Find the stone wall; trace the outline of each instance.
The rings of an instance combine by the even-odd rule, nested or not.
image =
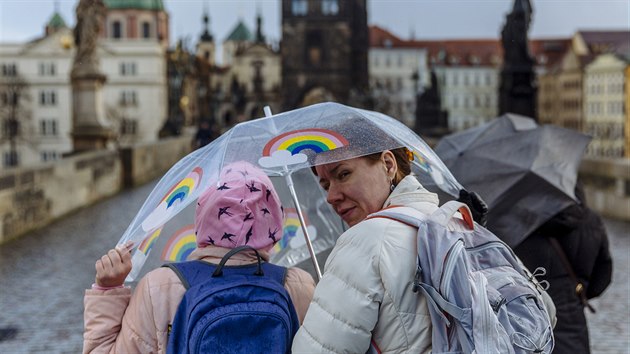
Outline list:
[[[161,140],[155,143],[123,148],[119,151],[96,151],[83,153],[68,157],[61,160],[32,167],[16,168],[0,171],[0,243],[45,225],[58,218],[77,209],[94,203],[119,192],[125,188],[139,185],[163,175],[174,163],[191,151],[191,136]]]
[[[584,185],[586,199],[589,206],[604,216],[621,220],[630,221],[630,159],[585,159],[582,162],[580,168],[580,177]]]
[[[112,151],[101,151],[84,153],[35,167],[10,169],[0,171],[0,243],[47,224],[79,208],[92,204],[117,193],[128,187],[138,186],[162,175],[176,162],[191,151],[191,136],[161,140],[155,143],[122,148],[120,152]],[[630,221],[630,159],[602,160],[585,159],[580,166],[580,176],[583,182],[587,200],[590,206],[604,216],[623,220]]]
[[[129,147],[121,148],[121,158],[123,165],[123,170],[125,174],[123,182],[125,187],[134,187],[153,180],[161,176],[176,162],[191,151],[192,145],[192,137],[167,139],[152,143],[140,144]]]

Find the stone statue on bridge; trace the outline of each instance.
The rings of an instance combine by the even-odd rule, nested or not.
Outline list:
[[[72,71],[72,75],[99,74],[99,60],[96,54],[96,49],[100,30],[105,18],[106,8],[102,0],[80,0],[77,6],[76,11],[77,23],[74,29],[74,37],[76,49]]]
[[[106,8],[102,0],[80,0],[76,9],[77,23],[74,30],[76,49],[71,75],[73,95],[73,125],[72,132],[74,153],[89,150],[111,148],[113,139],[115,135],[105,116],[102,95],[102,88],[106,80],[106,76],[100,72],[97,48],[101,27],[105,20]]]

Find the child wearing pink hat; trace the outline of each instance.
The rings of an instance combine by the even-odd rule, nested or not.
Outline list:
[[[195,219],[195,229],[198,247],[205,247],[210,245],[228,248],[233,248],[244,245],[248,245],[258,250],[268,251],[282,236],[283,211],[278,197],[269,178],[259,169],[245,162],[236,162],[224,168],[221,174],[218,188],[209,190],[199,198]]]
[[[150,352],[162,353],[166,351],[168,330],[180,302],[186,290],[178,276],[169,268],[154,269],[141,279],[132,294],[131,287],[123,286],[124,280],[131,269],[131,255],[128,249],[118,248],[111,250],[96,262],[96,281],[92,288],[86,291],[84,299],[84,320],[85,324],[83,352],[133,353]],[[246,162],[237,162],[224,167],[216,187],[210,188],[199,198],[195,216],[195,229],[198,247],[189,255],[189,260],[200,260],[216,264],[233,248],[245,245],[255,248],[264,260],[269,261],[268,251],[282,236],[283,210],[278,196],[270,180],[260,169]],[[288,268],[284,286],[291,298],[301,324],[316,287],[313,279],[307,272],[297,268]],[[228,259],[227,266],[253,264],[257,259],[253,251],[237,253]]]

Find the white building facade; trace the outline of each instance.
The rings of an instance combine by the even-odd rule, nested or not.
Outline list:
[[[430,77],[427,65],[427,49],[414,45],[412,41],[402,40],[389,32],[377,26],[370,26],[370,45],[368,53],[368,69],[370,80],[370,88],[374,101],[374,110],[390,115],[413,129],[415,123],[416,95],[425,87],[430,84]]]
[[[24,43],[0,43],[0,93],[2,85],[17,79],[23,80],[27,86],[26,95],[21,95],[20,110],[16,118],[19,122],[19,135],[15,140],[15,150],[11,147],[6,128],[0,138],[0,153],[3,166],[10,166],[10,152],[16,150],[18,166],[32,165],[60,158],[72,152],[72,88],[70,76],[75,53],[73,31],[64,25],[51,31],[47,29],[46,34],[40,38]],[[103,89],[103,101],[108,123],[117,134],[117,145],[157,141],[159,131],[167,117],[167,86],[166,49],[164,39],[159,33],[161,16],[147,16],[139,9],[108,9],[114,12],[114,18],[107,18],[97,51],[100,61],[100,70],[107,77]],[[123,15],[126,11],[140,17],[140,21],[125,19]],[[1,119],[6,120],[8,116],[4,108]],[[7,96],[0,95],[6,108]],[[137,24],[138,28],[132,29],[128,26]],[[54,14],[52,19],[58,19],[60,15]]]
[[[499,68],[493,66],[461,65],[455,62],[451,65],[435,65],[434,69],[439,83],[443,110],[448,111],[448,123],[450,131],[461,131],[482,124],[498,116],[498,104]]]
[[[583,105],[584,113],[584,131],[594,137],[587,149],[587,155],[594,157],[623,157],[625,146],[624,130],[628,120],[627,107],[625,107],[626,95],[629,93],[624,92],[625,82],[625,72],[628,64],[626,60],[614,54],[610,53],[597,56],[584,70],[584,101]]]
[[[385,112],[401,121],[411,128],[415,123],[416,97],[417,93],[430,82],[427,66],[427,50],[423,48],[395,48],[387,45],[383,47],[371,47],[368,53],[370,82],[371,90],[375,100],[375,110]]]

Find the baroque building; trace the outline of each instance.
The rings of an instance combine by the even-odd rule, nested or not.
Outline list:
[[[286,110],[323,101],[334,101],[359,106],[369,106],[368,79],[368,33],[366,0],[282,0],[282,40],[281,44],[282,76],[282,108]]]
[[[100,60],[100,71],[107,77],[103,90],[103,102],[108,123],[117,134],[117,145],[154,141],[167,116],[166,64],[165,55],[168,38],[168,17],[160,0],[104,0],[107,12],[102,25],[96,50]],[[24,43],[0,43],[0,101],[8,103],[12,99],[6,88],[8,83],[17,80],[24,81],[23,91],[16,103],[20,110],[16,126],[3,128],[0,140],[0,155],[4,166],[14,165],[11,155],[15,152],[17,165],[32,165],[61,158],[73,151],[72,140],[72,94],[70,74],[75,53],[74,34],[60,15],[54,12],[41,37]],[[9,136],[18,136],[12,143]]]
[[[281,60],[279,50],[273,45],[269,43],[262,30],[263,18],[259,13],[256,17],[256,28],[254,32],[250,31],[245,22],[240,19],[223,43],[223,62],[221,66],[214,66],[210,75],[210,85],[212,92],[212,124],[218,132],[223,132],[235,124],[244,121],[262,117],[264,106],[269,106],[274,113],[280,112],[281,104],[280,94],[281,82]]]
[[[630,57],[619,55],[615,53],[605,53],[599,55],[589,64],[584,69],[584,131],[594,137],[587,149],[587,155],[603,157],[626,157],[625,150],[629,137],[625,134],[626,126],[629,121],[628,110],[625,106],[628,94],[625,90],[625,74],[630,62]]]
[[[628,40],[630,32],[626,31],[577,31],[571,38],[540,41],[533,41],[532,47],[539,52],[535,57],[539,64],[538,77],[539,82],[538,109],[540,122],[552,124],[579,131],[591,135],[593,139],[587,150],[587,155],[593,157],[615,157],[628,156],[625,146],[628,142],[628,111],[626,102],[628,91],[623,89],[627,78],[625,72],[630,54],[630,47]]]

